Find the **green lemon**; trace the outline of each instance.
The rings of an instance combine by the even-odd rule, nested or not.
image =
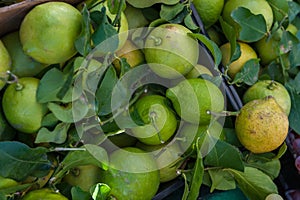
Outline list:
[[[140,142],[136,144],[136,146],[148,152],[151,152],[155,158],[156,161],[159,169],[160,178],[160,182],[166,182],[170,181],[174,179],[179,175],[177,171],[184,160],[181,156],[183,153],[181,149],[178,141],[174,140],[170,141],[170,142],[158,145],[147,145],[143,143]]]
[[[1,40],[0,41],[0,78],[5,78],[6,76],[6,71],[10,70],[11,66],[11,59],[9,54],[6,48]],[[6,82],[0,79],[0,90],[5,86]]]
[[[142,9],[139,9],[134,7],[129,4],[126,4],[126,9],[125,7],[124,13],[127,19],[128,23],[128,28],[129,30],[138,28],[147,26],[149,24],[149,20],[144,16]]]
[[[41,126],[42,119],[46,112],[47,112],[47,108],[46,104],[41,104],[37,102],[36,98],[36,94],[39,82],[39,79],[34,78],[30,77],[19,78],[18,83],[12,84],[8,86],[4,93],[2,101],[2,105],[5,116],[10,125],[19,131],[26,133],[36,133]]]
[[[213,138],[223,140],[225,140],[225,134],[223,130],[223,126],[217,121],[213,121],[211,124],[207,125],[199,125],[188,123],[184,123],[182,127],[179,129],[178,138],[182,138],[179,141],[181,148],[186,154],[195,153],[196,153],[197,149],[196,148],[196,143],[199,137],[199,147],[201,147],[204,143],[204,141],[206,146],[212,146],[215,144],[209,145],[209,142],[214,142],[216,141],[210,139]]]
[[[224,4],[224,0],[212,0],[206,1],[208,0],[194,0],[192,1],[202,21],[206,28],[210,27],[212,25],[217,22],[221,14]]]
[[[274,18],[276,21],[280,22],[286,17],[287,20],[288,18],[289,9],[288,0],[268,0],[268,2],[272,9],[273,10]]]
[[[264,199],[267,200],[284,200],[282,196],[278,194],[274,193],[270,194]]]
[[[33,190],[26,194],[22,199],[23,200],[68,200],[68,198],[67,198],[58,192],[56,192],[48,188],[42,188],[44,189]]]
[[[193,67],[193,68],[189,73],[184,76],[189,79],[194,78],[196,78],[200,76],[205,74],[211,76],[213,76],[212,72],[206,67],[202,65],[198,64],[197,65]]]
[[[19,32],[17,31],[9,34],[8,34],[2,38],[2,40],[9,53],[11,57],[12,63],[11,68],[11,72],[20,78],[21,77],[28,77],[37,75],[40,72],[47,67],[47,65],[39,63],[32,58],[25,54],[22,48],[22,45],[19,38]]]
[[[168,106],[168,99],[162,96],[158,95],[146,95],[141,98],[134,104],[134,108],[142,120],[145,125],[138,126],[131,128],[131,131],[136,138],[140,141],[146,144],[151,145],[156,145],[161,144],[168,140],[174,134],[177,127],[177,122],[175,114]]]
[[[264,98],[268,96],[273,96],[278,104],[279,104],[287,115],[289,115],[291,107],[291,99],[289,94],[286,88],[280,83],[276,81],[270,80],[262,80],[257,82],[249,88],[246,91],[243,96],[243,101],[244,103],[248,103],[248,102],[256,99],[260,99]]]
[[[16,186],[19,184],[18,182],[12,179],[8,178],[7,178],[0,176],[0,189],[3,189],[11,187]]]
[[[85,191],[89,191],[91,187],[92,186],[97,183],[100,182],[100,174],[101,172],[99,167],[95,165],[81,165],[74,168],[72,168],[66,176],[64,176],[63,180],[73,186],[77,186],[81,188],[81,189]]]
[[[209,81],[204,79],[196,78],[194,79],[186,79],[182,81],[174,87],[167,89],[166,95],[172,102],[173,106],[175,110],[182,119],[188,122],[198,124],[205,125],[209,124],[213,116],[208,113],[208,111],[219,112],[223,111],[224,107],[224,97],[220,89],[216,85]]]
[[[222,16],[225,21],[235,28],[235,29],[238,35],[240,31],[240,28],[237,22],[235,22],[231,16],[232,12],[239,7],[243,7],[249,9],[254,15],[262,14],[266,22],[267,30],[271,30],[270,29],[273,23],[273,12],[271,7],[268,2],[269,1],[263,0],[227,0],[225,4],[222,12]]]
[[[66,61],[76,54],[74,43],[81,31],[82,21],[82,15],[78,10],[69,4],[62,2],[48,2],[36,6],[26,15],[21,24],[19,33],[24,52],[37,61],[41,63],[50,64],[61,63]]]
[[[186,74],[197,64],[199,54],[198,43],[197,41],[189,36],[187,34],[192,32],[182,25],[178,24],[164,24],[154,28],[149,34],[146,39],[144,52],[146,60],[150,67],[155,73],[164,78],[174,79]]]
[[[158,190],[159,184],[159,173],[155,159],[152,155],[138,148],[134,147],[127,147],[114,151],[110,156],[109,170],[104,171],[103,169],[100,177],[102,182],[105,183],[111,187],[111,191],[110,193],[114,198],[122,200],[122,199],[139,200],[151,200]]]

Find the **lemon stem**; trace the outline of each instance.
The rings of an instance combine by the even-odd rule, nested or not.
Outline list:
[[[223,117],[232,116],[236,116],[241,112],[239,111],[234,111],[236,112],[232,111],[226,111],[216,112],[209,110],[208,109],[206,113],[213,116],[218,117]]]
[[[269,90],[272,90],[276,87],[273,87],[277,84],[273,81],[275,80],[272,80],[267,87]]]
[[[156,120],[157,116],[155,112],[150,112],[149,115],[151,123],[157,132],[157,134],[159,138],[159,139],[162,144],[166,142],[162,139],[159,129],[156,124]]]

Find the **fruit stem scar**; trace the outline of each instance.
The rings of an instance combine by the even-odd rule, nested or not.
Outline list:
[[[156,113],[152,111],[152,112],[149,113],[149,115],[151,123],[157,132],[157,134],[159,138],[159,139],[162,144],[166,142],[162,139],[159,128],[157,126],[155,120],[156,122],[157,115]]]
[[[159,37],[151,36],[149,36],[149,38],[154,40],[154,45],[157,46],[161,45],[162,41],[163,40]]]
[[[276,84],[274,80],[270,80],[272,81],[268,84],[267,88],[270,90],[276,89],[275,88]]]

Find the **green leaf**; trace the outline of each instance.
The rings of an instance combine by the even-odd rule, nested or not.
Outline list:
[[[231,49],[231,54],[232,52],[230,59],[230,63],[234,62],[236,60],[241,56],[241,52],[239,43],[236,43],[235,45],[235,49]]]
[[[210,166],[218,167],[231,168],[241,171],[245,170],[244,169],[244,165],[242,161],[242,157],[241,153],[235,146],[231,145],[230,144],[220,140],[218,140],[214,147],[212,149],[207,155],[204,160],[204,164]]]
[[[37,92],[37,101],[40,103],[45,103],[53,101],[64,102],[64,103],[73,101],[72,100],[72,89],[70,88],[67,93],[64,97],[63,99],[58,99],[57,95],[63,87],[66,79],[66,77],[63,72],[56,68],[53,68],[46,72],[46,73],[42,78],[40,81]]]
[[[292,85],[288,84],[286,84],[286,88],[288,89],[291,99],[291,110],[289,116],[289,125],[293,130],[299,134],[300,134],[300,122],[299,124],[300,118],[300,94],[296,92]]]
[[[263,15],[259,14],[260,15],[255,15],[248,9],[244,7],[238,7],[237,9],[233,10],[231,15],[234,21],[235,21],[239,24],[241,29],[239,33],[239,39],[244,41],[245,42],[253,42],[257,41],[263,37],[267,32],[267,28],[265,19],[264,19]]]
[[[235,55],[237,41],[236,40],[236,32],[234,28],[235,27],[233,27],[225,21],[223,19],[221,15],[219,20],[222,30],[225,36],[229,42],[230,43],[231,51],[230,55],[232,55],[229,57],[233,58],[234,53]],[[235,59],[231,59],[231,61],[233,60]]]
[[[111,107],[111,97],[113,90],[115,86],[118,81],[118,78],[115,70],[113,66],[110,66],[107,70],[103,79],[97,91],[96,92],[96,99],[98,103],[98,114],[101,115],[106,115],[112,112]]]
[[[173,19],[182,11],[183,11],[183,10],[185,6],[184,4],[178,3],[179,4],[172,5],[168,5],[162,4],[161,6],[160,13],[160,17],[165,20],[168,21],[172,20]]]
[[[232,84],[239,84],[244,83],[251,86],[252,85],[257,82],[259,74],[260,67],[259,60],[257,59],[251,59],[247,61],[242,68],[241,71],[236,74]]]
[[[288,1],[289,8],[288,15],[289,21],[290,23],[296,18],[300,11],[300,7],[299,3],[292,1]]]
[[[97,22],[97,27],[93,28],[96,29],[92,35],[92,40],[95,46],[99,45],[101,42],[101,49],[97,49],[97,51],[99,51],[103,53],[113,52],[117,49],[119,42],[119,38],[117,37],[117,33],[118,33],[116,29],[108,20],[105,7],[102,7],[101,12],[97,11],[92,12],[91,14],[91,18],[95,21]],[[108,40],[106,39],[111,38]],[[102,42],[107,41],[104,43]]]
[[[89,192],[83,191],[79,186],[75,186],[71,188],[71,192],[72,200],[90,200],[91,196]]]
[[[4,193],[1,193],[0,191],[0,200],[7,200],[7,198]]]
[[[5,141],[0,143],[0,176],[11,178],[18,181],[24,180],[26,178],[31,175],[36,175],[39,177],[45,176],[49,172],[51,165],[50,161],[47,159],[47,155],[48,149],[43,147],[31,148],[24,144],[20,142],[12,141]]]
[[[42,120],[42,127],[46,127],[51,128],[55,126],[59,121],[55,116],[53,113],[49,113],[45,115]]]
[[[223,130],[225,134],[226,142],[228,142],[228,143],[237,147],[242,147],[242,145],[237,137],[236,133],[234,128],[228,128],[224,127]]]
[[[192,15],[193,14],[189,14],[185,16],[184,21],[185,26],[191,30],[196,30],[200,28],[195,24],[195,22],[193,20]]]
[[[119,71],[121,71],[119,76],[121,77],[127,72],[131,69],[131,66],[127,63],[126,58],[121,58],[120,61],[121,70]]]
[[[57,124],[54,130],[52,131],[51,131],[44,127],[42,127],[39,131],[35,140],[35,143],[39,143],[50,142],[58,144],[61,144],[65,142],[67,138],[67,133],[69,129],[70,125],[69,123],[62,123],[64,122]]]
[[[171,5],[175,4],[179,2],[179,0],[147,0],[143,1],[139,0],[128,0],[126,1],[134,7],[139,8],[145,8],[150,7],[155,4],[159,3],[168,4],[166,5]]]
[[[200,150],[200,148],[197,141],[196,143],[197,152],[197,156],[194,168],[193,167],[193,172],[192,179],[190,183],[190,189],[187,198],[187,200],[193,200],[198,198],[200,192],[200,188],[202,184],[203,176],[204,172],[204,168],[203,159]]]
[[[117,14],[125,10],[126,6],[126,1],[124,0],[107,0],[107,6],[109,10],[110,13],[113,14]]]
[[[290,67],[293,68],[300,66],[300,44],[296,44],[298,45],[294,45],[291,50],[289,54]]]
[[[270,177],[261,171],[255,168],[249,167],[245,167],[245,168],[244,172],[239,171],[232,169],[225,169],[232,173],[232,174],[237,182],[239,187],[247,197],[251,200],[265,200],[266,196],[271,193],[278,193],[277,187],[275,183],[272,181]]]
[[[106,200],[109,196],[111,189],[107,184],[101,183],[97,183],[96,185],[92,186],[92,187],[90,191],[90,192],[92,196],[93,200]]]
[[[218,69],[219,64],[220,64],[222,59],[222,55],[221,51],[216,43],[215,43],[204,35],[202,34],[196,33],[192,33],[188,35],[190,35],[194,38],[198,39],[199,41],[205,45],[212,54],[214,59],[215,65],[215,69]]]
[[[54,114],[56,118],[63,122],[67,123],[71,123],[76,122],[84,118],[88,112],[89,110],[89,108],[85,100],[85,98],[79,98],[73,102],[66,105],[60,105],[56,103],[48,103],[48,107],[50,111]]]
[[[85,4],[82,10],[83,21],[82,22],[82,30],[75,42],[75,47],[78,52],[85,57],[88,55],[92,48],[91,47],[91,28],[90,26],[91,22],[88,9],[87,8]]]
[[[277,155],[272,159],[279,159],[284,155],[287,150],[287,146],[286,143],[283,143],[279,149],[277,153]]]
[[[220,190],[226,190],[235,189],[236,187],[236,185],[234,177],[228,171],[221,169],[209,169],[208,172],[210,176],[212,184],[211,185],[210,192],[213,192],[215,189]]]
[[[269,176],[272,180],[278,177],[280,171],[281,165],[279,159],[275,159],[267,157],[265,154],[249,154],[245,163],[246,166],[255,168],[260,170]],[[274,158],[274,153],[273,156]]]

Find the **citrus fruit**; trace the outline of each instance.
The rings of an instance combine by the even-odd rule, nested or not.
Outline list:
[[[203,0],[193,0],[193,3],[202,21],[206,28],[210,27],[212,25],[216,22],[217,22],[221,14],[224,4],[224,0],[209,0],[211,1]]]
[[[262,14],[266,22],[267,31],[268,29],[269,31],[273,23],[273,12],[271,7],[266,0],[242,0],[244,1],[238,0],[227,0],[223,8],[222,15],[222,16],[225,21],[235,28],[235,29],[238,35],[240,31],[240,28],[238,24],[234,20],[231,16],[232,12],[239,7],[243,7],[249,9],[251,13],[255,15]]]
[[[264,199],[267,200],[285,200],[278,194],[272,193],[274,194],[270,194]]]
[[[131,4],[126,4],[126,9],[125,7],[124,13],[127,19],[128,23],[128,28],[129,30],[133,29],[147,26],[149,23],[149,22],[145,17],[141,9],[136,8],[130,5]]]
[[[188,122],[192,123],[205,125],[209,124],[213,116],[208,113],[208,111],[219,112],[223,111],[224,107],[224,97],[220,89],[215,85],[211,82],[204,79],[196,78],[194,79],[185,79],[179,83],[174,87],[167,89],[166,95],[172,102],[173,106],[175,110],[182,119]]]
[[[119,199],[144,200],[151,200],[158,190],[159,184],[159,173],[155,159],[152,155],[138,148],[134,147],[127,147],[114,151],[110,156],[110,161],[108,170],[104,171],[103,169],[100,177],[102,182],[107,184],[111,189],[110,193],[114,198]]]
[[[19,184],[18,182],[10,178],[7,178],[0,176],[0,189],[3,189],[11,187],[16,186]]]
[[[273,97],[269,96],[262,99],[253,100],[244,105],[241,109],[239,114],[237,115],[235,123],[235,128],[237,136],[242,145],[247,149],[254,153],[264,153],[272,151],[279,147],[285,140],[288,132],[289,124],[288,117]]]
[[[261,39],[253,44],[256,50],[263,66],[268,64],[274,60],[280,55],[280,51],[279,46],[280,48],[280,42],[282,34],[282,30],[278,29],[280,30],[277,31],[273,34],[269,38],[265,36]]]
[[[200,148],[204,143],[208,143],[204,145],[207,146],[214,146],[213,142],[217,142],[213,140],[210,139],[212,138],[224,140],[225,136],[223,130],[223,126],[217,121],[213,121],[211,124],[207,125],[199,125],[188,123],[184,123],[182,127],[179,129],[177,138],[181,138],[183,139],[179,141],[181,148],[186,154],[195,153],[197,152],[196,143],[199,138],[198,144]]]
[[[0,41],[0,76],[1,78],[5,78],[6,76],[6,71],[10,70],[11,66],[11,59],[9,54],[6,48],[1,40]],[[5,81],[0,79],[0,90],[4,87],[6,83]]]
[[[19,37],[19,32],[17,31],[9,34],[8,34],[2,38],[2,40],[9,53],[11,57],[12,63],[11,68],[11,72],[20,78],[21,77],[28,77],[37,75],[40,72],[44,69],[47,65],[39,63],[32,58],[25,54],[22,48],[22,46]]]
[[[276,81],[270,80],[260,80],[253,85],[249,88],[246,91],[243,96],[243,102],[246,103],[255,99],[260,99],[269,96],[273,96],[278,104],[282,107],[283,111],[288,115],[289,115],[291,107],[291,99],[287,90],[282,84]]]
[[[168,99],[162,96],[158,95],[147,95],[142,97],[134,104],[134,108],[140,117],[144,124],[144,125],[134,127],[130,129],[134,136],[140,141],[146,144],[151,145],[156,145],[161,144],[165,142],[174,134],[177,127],[177,122],[175,114],[168,105]]]
[[[13,127],[17,130],[26,133],[36,133],[41,126],[42,119],[46,112],[47,112],[47,108],[46,104],[41,104],[37,102],[36,98],[36,94],[39,82],[39,79],[34,78],[30,77],[24,77],[19,79],[17,83],[12,84],[7,87],[3,95],[2,103],[3,111],[7,120],[10,124]]]
[[[89,191],[91,187],[92,186],[97,183],[100,182],[100,177],[99,177],[101,172],[99,167],[95,165],[80,165],[76,167],[71,169],[68,174],[65,175],[63,179],[64,182],[66,182],[72,186],[77,186],[81,188],[81,189],[85,191]]]
[[[249,44],[241,42],[238,42],[240,49],[241,54],[239,58],[232,62],[230,62],[231,57],[231,46],[229,42],[224,44],[220,47],[220,49],[222,53],[222,63],[223,65],[228,67],[228,72],[227,70],[228,75],[232,78],[234,78],[236,74],[240,71],[246,62],[251,59],[256,59],[257,57],[257,55],[255,51]]]
[[[21,24],[19,33],[24,52],[37,61],[41,63],[50,64],[61,63],[66,61],[76,54],[74,43],[81,31],[82,19],[81,13],[75,8],[69,4],[62,2],[48,2],[36,6],[26,15]]]
[[[211,76],[213,76],[212,72],[206,67],[200,64],[198,64],[194,66],[191,71],[186,74],[185,77],[189,79],[192,78],[196,78],[204,74]]]
[[[297,27],[294,25],[290,23],[289,23],[286,29],[286,31],[288,31],[294,35],[296,35],[298,31]]]
[[[3,113],[2,110],[2,106],[0,105],[0,135],[0,141],[5,141],[13,139],[16,133],[16,130],[11,127],[5,118]]]
[[[44,189],[33,190],[26,194],[22,199],[23,200],[68,200],[68,198],[67,198],[58,192],[56,192],[48,188],[42,188]]]
[[[121,58],[125,58],[127,63],[133,68],[143,63],[144,63],[145,60],[143,52],[131,41],[130,40],[126,40],[126,41],[122,48],[117,51],[116,53],[117,57]],[[114,66],[119,73],[121,69],[121,65],[119,60],[117,58],[113,63]]]
[[[177,140],[171,140],[173,141],[159,145],[147,145],[143,143],[140,142],[136,144],[137,147],[143,150],[152,153],[157,163],[159,171],[160,177],[160,182],[166,182],[170,181],[174,179],[180,175],[176,172],[184,160],[181,156],[183,152],[182,151],[179,144]]]
[[[171,24],[167,23],[154,28],[149,34],[146,39],[144,52],[146,60],[152,70],[158,75],[164,78],[174,79],[186,74],[197,64],[199,53],[198,45],[197,41],[189,36],[187,34],[192,32],[182,25],[178,24]]]
[[[218,30],[213,26],[209,27],[206,31],[210,39],[214,42],[219,46],[221,46],[225,41],[225,37],[222,32]]]

